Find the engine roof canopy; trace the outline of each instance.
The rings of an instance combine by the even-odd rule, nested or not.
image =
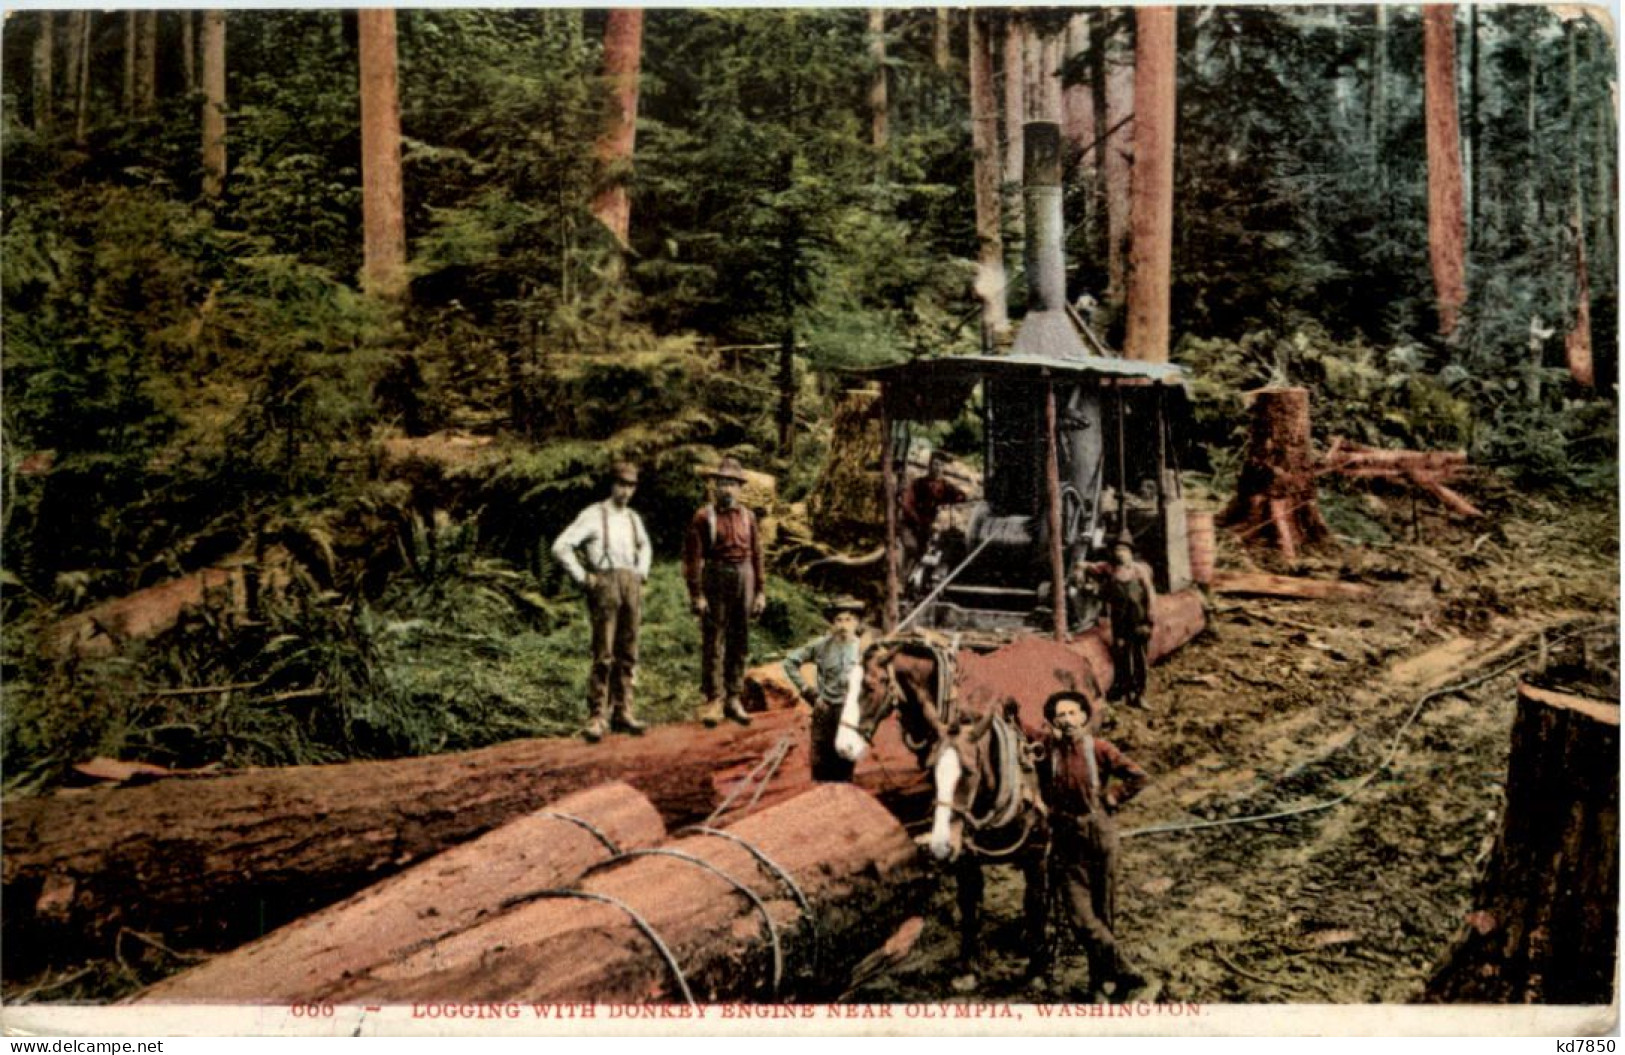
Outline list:
[[[1067,384],[1167,385],[1183,396],[1186,371],[1180,365],[1098,356],[1062,359],[1045,356],[1013,354],[994,356],[953,356],[925,359],[852,371],[854,375],[882,382],[885,387],[886,410],[894,420],[940,420],[956,416],[977,383],[991,379],[1050,381]]]

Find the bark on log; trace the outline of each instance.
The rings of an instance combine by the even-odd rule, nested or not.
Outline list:
[[[663,822],[646,797],[618,781],[565,797],[548,807],[446,851],[333,906],[293,922],[266,937],[164,981],[142,994],[135,1003],[295,1003],[313,1001],[340,978],[361,978],[445,936],[465,930],[509,898],[540,887],[572,885],[589,868],[620,852],[659,845],[667,836]],[[568,818],[590,824],[609,844],[588,828]]]
[[[465,1002],[516,1000],[611,1003],[680,1002],[685,996],[675,974],[626,909],[631,909],[667,946],[695,1000],[769,1000],[799,991],[817,996],[812,956],[818,955],[816,975],[845,980],[852,966],[909,915],[924,887],[921,855],[901,824],[869,795],[849,785],[829,783],[732,825],[726,830],[755,848],[792,879],[812,910],[808,921],[786,884],[739,843],[705,834],[678,839],[662,848],[703,860],[752,890],[763,906],[760,910],[728,880],[694,863],[669,856],[640,856],[587,877],[577,889],[624,905],[577,898],[524,899],[485,921],[360,978],[335,979],[317,998],[345,1002],[398,1002],[449,999]],[[774,994],[774,947],[765,913],[778,937],[786,984]]]
[[[159,934],[174,946],[223,950],[349,895],[412,864],[582,789],[620,779],[647,795],[672,829],[704,820],[726,801],[729,816],[769,808],[811,787],[806,710],[782,706],[756,715],[750,727],[673,725],[595,745],[569,740],[523,740],[480,750],[418,759],[258,770],[188,780],[183,793],[168,781],[137,787],[112,787],[7,803],[0,871],[3,878],[5,971],[14,978],[44,964],[105,951],[123,926]],[[1108,690],[1113,674],[1104,624],[1066,644],[1026,638],[987,656],[963,655],[961,697],[979,709],[1016,698],[1029,725],[1042,723],[1042,701],[1059,687]],[[854,779],[904,819],[923,817],[931,801],[930,784],[902,743],[896,722],[887,722]],[[1158,598],[1150,658],[1160,659],[1190,639],[1204,625],[1200,595],[1187,591]],[[766,703],[789,702],[782,689],[764,688]]]
[[[1268,539],[1290,559],[1294,559],[1299,545],[1311,545],[1331,535],[1318,507],[1315,483],[1315,464],[1310,447],[1310,425],[1308,391],[1302,388],[1263,389],[1253,394],[1249,443],[1236,494],[1220,521],[1248,538]]]
[[[1506,786],[1506,803],[1502,829],[1462,934],[1447,961],[1429,983],[1425,997],[1428,1002],[1606,1004],[1613,1000],[1618,930],[1619,706],[1521,684]]]
[[[1214,593],[1242,596],[1258,596],[1288,599],[1321,600],[1336,598],[1361,598],[1370,596],[1376,591],[1368,585],[1257,573],[1216,574],[1212,586]]]

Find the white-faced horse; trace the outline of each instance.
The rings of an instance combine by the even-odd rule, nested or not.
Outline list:
[[[922,768],[933,772],[935,793],[932,826],[927,844],[935,859],[953,864],[960,917],[960,970],[955,988],[974,987],[984,883],[983,868],[986,863],[1009,862],[1021,867],[1025,881],[1024,904],[1030,971],[1040,974],[1048,968],[1046,861],[1048,828],[1026,739],[1013,714],[961,712],[953,685],[953,654],[917,640],[892,640],[873,644],[864,654],[861,678],[848,693],[835,742],[837,753],[854,762],[864,754],[879,724],[895,710],[907,744]]]

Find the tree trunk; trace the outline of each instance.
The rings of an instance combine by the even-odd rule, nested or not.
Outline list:
[[[157,10],[139,12],[138,24],[136,86],[135,103],[137,116],[150,116],[155,108],[157,97]]]
[[[530,898],[502,905],[489,920],[358,978],[333,978],[319,998],[341,1003],[404,1002],[455,997],[459,1002],[512,1000],[625,1004],[686,1002],[770,1001],[798,994],[829,997],[819,978],[845,978],[851,967],[916,909],[926,891],[920,851],[900,823],[861,789],[833,782],[727,827],[732,839],[696,833],[661,848],[703,862],[650,854],[586,877],[575,888],[596,898]],[[673,963],[653,949],[650,933],[659,936]],[[736,882],[753,891],[754,898],[742,896]],[[774,863],[768,868],[749,848]],[[773,984],[782,967],[785,985]]]
[[[138,12],[134,10],[125,11],[124,37],[123,94],[122,99],[126,116],[134,116],[136,112],[136,72],[137,66]]]
[[[879,467],[881,459],[880,409],[876,392],[861,389],[844,392],[835,401],[828,451],[820,474],[807,498],[808,521],[820,541],[836,545],[873,541],[875,527],[884,517]]]
[[[1002,205],[998,151],[998,103],[994,81],[993,43],[989,13],[973,10],[968,14],[968,53],[978,264],[974,290],[982,306],[982,347],[988,350],[1009,340],[1010,329],[1007,302],[1007,285],[1001,225]]]
[[[295,921],[262,938],[166,980],[143,993],[136,1003],[313,1003],[341,979],[362,979],[438,940],[470,928],[510,898],[538,889],[573,885],[587,869],[618,852],[656,846],[665,840],[665,825],[647,799],[627,785],[615,781],[569,796],[471,841],[456,845],[339,903]]]
[[[1063,133],[1067,146],[1068,165],[1078,160],[1084,149],[1093,141],[1095,118],[1090,84],[1079,82],[1063,86],[1062,119]],[[1067,24],[1063,56],[1063,67],[1074,66],[1089,50],[1089,14],[1081,13],[1070,17]],[[1090,162],[1089,171],[1093,171],[1095,164]]]
[[[88,129],[89,101],[89,74],[93,24],[97,14],[90,11],[80,11],[77,26],[80,42],[78,50],[78,64],[72,72],[74,89],[75,141],[81,144],[85,142]]]
[[[884,159],[888,143],[888,94],[886,65],[885,8],[870,8],[868,12],[868,40],[871,74],[868,103],[871,119],[871,145],[877,157],[877,172],[884,174]]]
[[[1460,937],[1449,958],[1428,984],[1425,999],[1432,1002],[1507,1004],[1608,1004],[1613,997],[1618,932],[1619,706],[1520,683],[1506,783],[1506,801],[1501,830]]]
[[[216,9],[203,12],[202,39],[202,80],[203,96],[201,120],[202,138],[203,192],[206,198],[217,199],[223,192],[227,166],[226,133],[226,27],[224,10]]]
[[[1002,180],[1005,220],[1012,237],[1004,247],[1011,260],[1019,260],[1024,221],[1021,194],[1023,166],[1023,150],[1022,139],[1026,110],[1024,95],[1025,79],[1025,20],[1016,11],[1007,11],[1004,18],[1003,65],[1004,158]],[[1007,273],[1014,268],[1007,262]]]
[[[1388,17],[1386,5],[1376,4],[1373,8],[1374,23],[1370,58],[1371,70],[1369,116],[1370,143],[1379,178],[1386,182],[1386,168],[1383,158],[1386,124],[1385,120],[1387,100],[1386,89],[1387,73]]]
[[[643,17],[642,8],[609,10],[604,35],[604,75],[611,95],[611,108],[594,150],[600,169],[600,188],[592,204],[593,213],[613,235],[622,248],[629,246],[630,202],[627,183],[634,162],[636,121],[638,109]]]
[[[643,737],[594,745],[572,740],[518,741],[480,750],[414,759],[258,770],[83,792],[8,802],[1,832],[5,974],[13,979],[47,964],[106,954],[123,927],[154,933],[174,947],[226,949],[356,892],[400,869],[584,789],[620,779],[647,795],[672,829],[703,821],[728,802],[727,816],[763,809],[801,793],[813,783],[807,750],[808,720],[777,670],[756,670],[748,683],[748,703],[769,705],[749,726],[706,730],[694,724],[660,726]],[[1101,624],[1064,645],[1029,637],[988,655],[961,652],[961,697],[970,708],[987,709],[1015,697],[1029,726],[1041,724],[1043,699],[1063,686],[1103,697],[1113,679],[1107,628]],[[904,820],[922,818],[930,808],[932,788],[893,722],[886,722],[854,779]],[[1170,654],[1202,629],[1204,619],[1200,595],[1186,591],[1157,597],[1151,660]],[[762,781],[763,761],[776,753],[781,758]]]
[[[401,165],[400,122],[396,52],[396,18],[394,9],[363,9],[358,11],[363,188],[364,257],[363,286],[371,296],[393,300],[404,293],[406,253]]]
[[[1591,259],[1598,273],[1608,275],[1614,272],[1616,256],[1615,238],[1617,206],[1615,190],[1615,169],[1617,165],[1617,149],[1614,112],[1610,93],[1604,93],[1594,103],[1596,122],[1593,161],[1595,168],[1595,193],[1593,211],[1594,226]],[[1606,56],[1606,50],[1596,34],[1589,39],[1594,62]]]
[[[779,402],[777,413],[778,433],[778,451],[785,457],[793,457],[795,445],[796,380],[794,354],[795,350],[795,332],[793,326],[786,326],[781,339],[777,379]]]
[[[934,12],[933,43],[933,52],[934,64],[939,71],[945,73],[951,71],[952,59],[951,39],[952,35],[952,11],[948,8],[936,8]]]
[[[1569,134],[1573,176],[1571,232],[1574,249],[1574,308],[1572,325],[1565,338],[1566,363],[1572,380],[1580,388],[1594,387],[1595,377],[1591,330],[1589,275],[1586,247],[1587,226],[1585,212],[1585,192],[1581,160],[1585,155],[1581,133],[1581,106],[1578,87],[1577,30],[1574,22],[1565,25],[1568,46]]]
[[[1295,559],[1300,546],[1317,542],[1331,534],[1319,512],[1315,481],[1316,464],[1310,447],[1309,395],[1305,388],[1263,389],[1253,395],[1248,449],[1235,496],[1221,519],[1251,540],[1270,540],[1290,560]]]
[[[1132,167],[1131,161],[1136,133],[1134,127],[1134,86],[1136,78],[1132,66],[1122,66],[1110,70],[1107,79],[1106,129],[1114,129],[1105,146],[1104,171],[1106,190],[1108,283],[1105,297],[1108,307],[1115,313],[1123,308],[1127,291],[1126,263],[1131,201]],[[1103,21],[1109,16],[1103,11],[1096,14]]]
[[[1436,295],[1440,335],[1449,336],[1455,329],[1461,309],[1466,300],[1465,269],[1465,224],[1460,140],[1457,114],[1454,33],[1455,7],[1448,4],[1424,5],[1424,55],[1429,234],[1430,260]]]
[[[1468,45],[1469,49],[1468,128],[1464,153],[1467,164],[1467,177],[1465,188],[1467,199],[1466,213],[1467,247],[1473,247],[1479,240],[1484,142],[1481,115],[1482,101],[1480,97],[1481,42],[1479,28],[1480,4],[1469,4]]]
[[[1175,143],[1175,10],[1170,7],[1140,7],[1135,10],[1137,25],[1134,107],[1135,119],[1133,186],[1125,355],[1129,359],[1165,363],[1169,358],[1173,188],[1173,166]]]
[[[197,91],[197,77],[195,27],[195,13],[189,10],[179,12],[181,19],[181,37],[182,67],[185,91],[189,97]]]
[[[32,116],[35,130],[42,133],[49,132],[53,123],[54,109],[54,33],[55,11],[36,11],[37,31],[32,52]]]
[[[1040,24],[1032,22],[1029,52],[1033,60],[1034,85],[1028,96],[1032,101],[1030,107],[1030,120],[1053,122],[1059,126],[1063,124],[1065,95],[1062,84],[1062,68],[1065,54],[1066,36],[1064,31],[1045,34]]]

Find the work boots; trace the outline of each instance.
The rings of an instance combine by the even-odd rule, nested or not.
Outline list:
[[[750,726],[752,718],[745,710],[741,700],[737,697],[729,697],[723,711],[724,715],[729,719],[743,726]]]
[[[604,720],[598,716],[593,716],[584,727],[582,735],[589,743],[597,743],[602,739],[606,731]]]
[[[707,728],[712,728],[719,724],[724,714],[724,708],[721,699],[712,698],[705,701],[699,713],[699,718]]]
[[[611,731],[626,733],[633,736],[640,736],[644,734],[646,726],[634,717],[628,710],[624,712],[618,712],[612,717],[610,725]]]

